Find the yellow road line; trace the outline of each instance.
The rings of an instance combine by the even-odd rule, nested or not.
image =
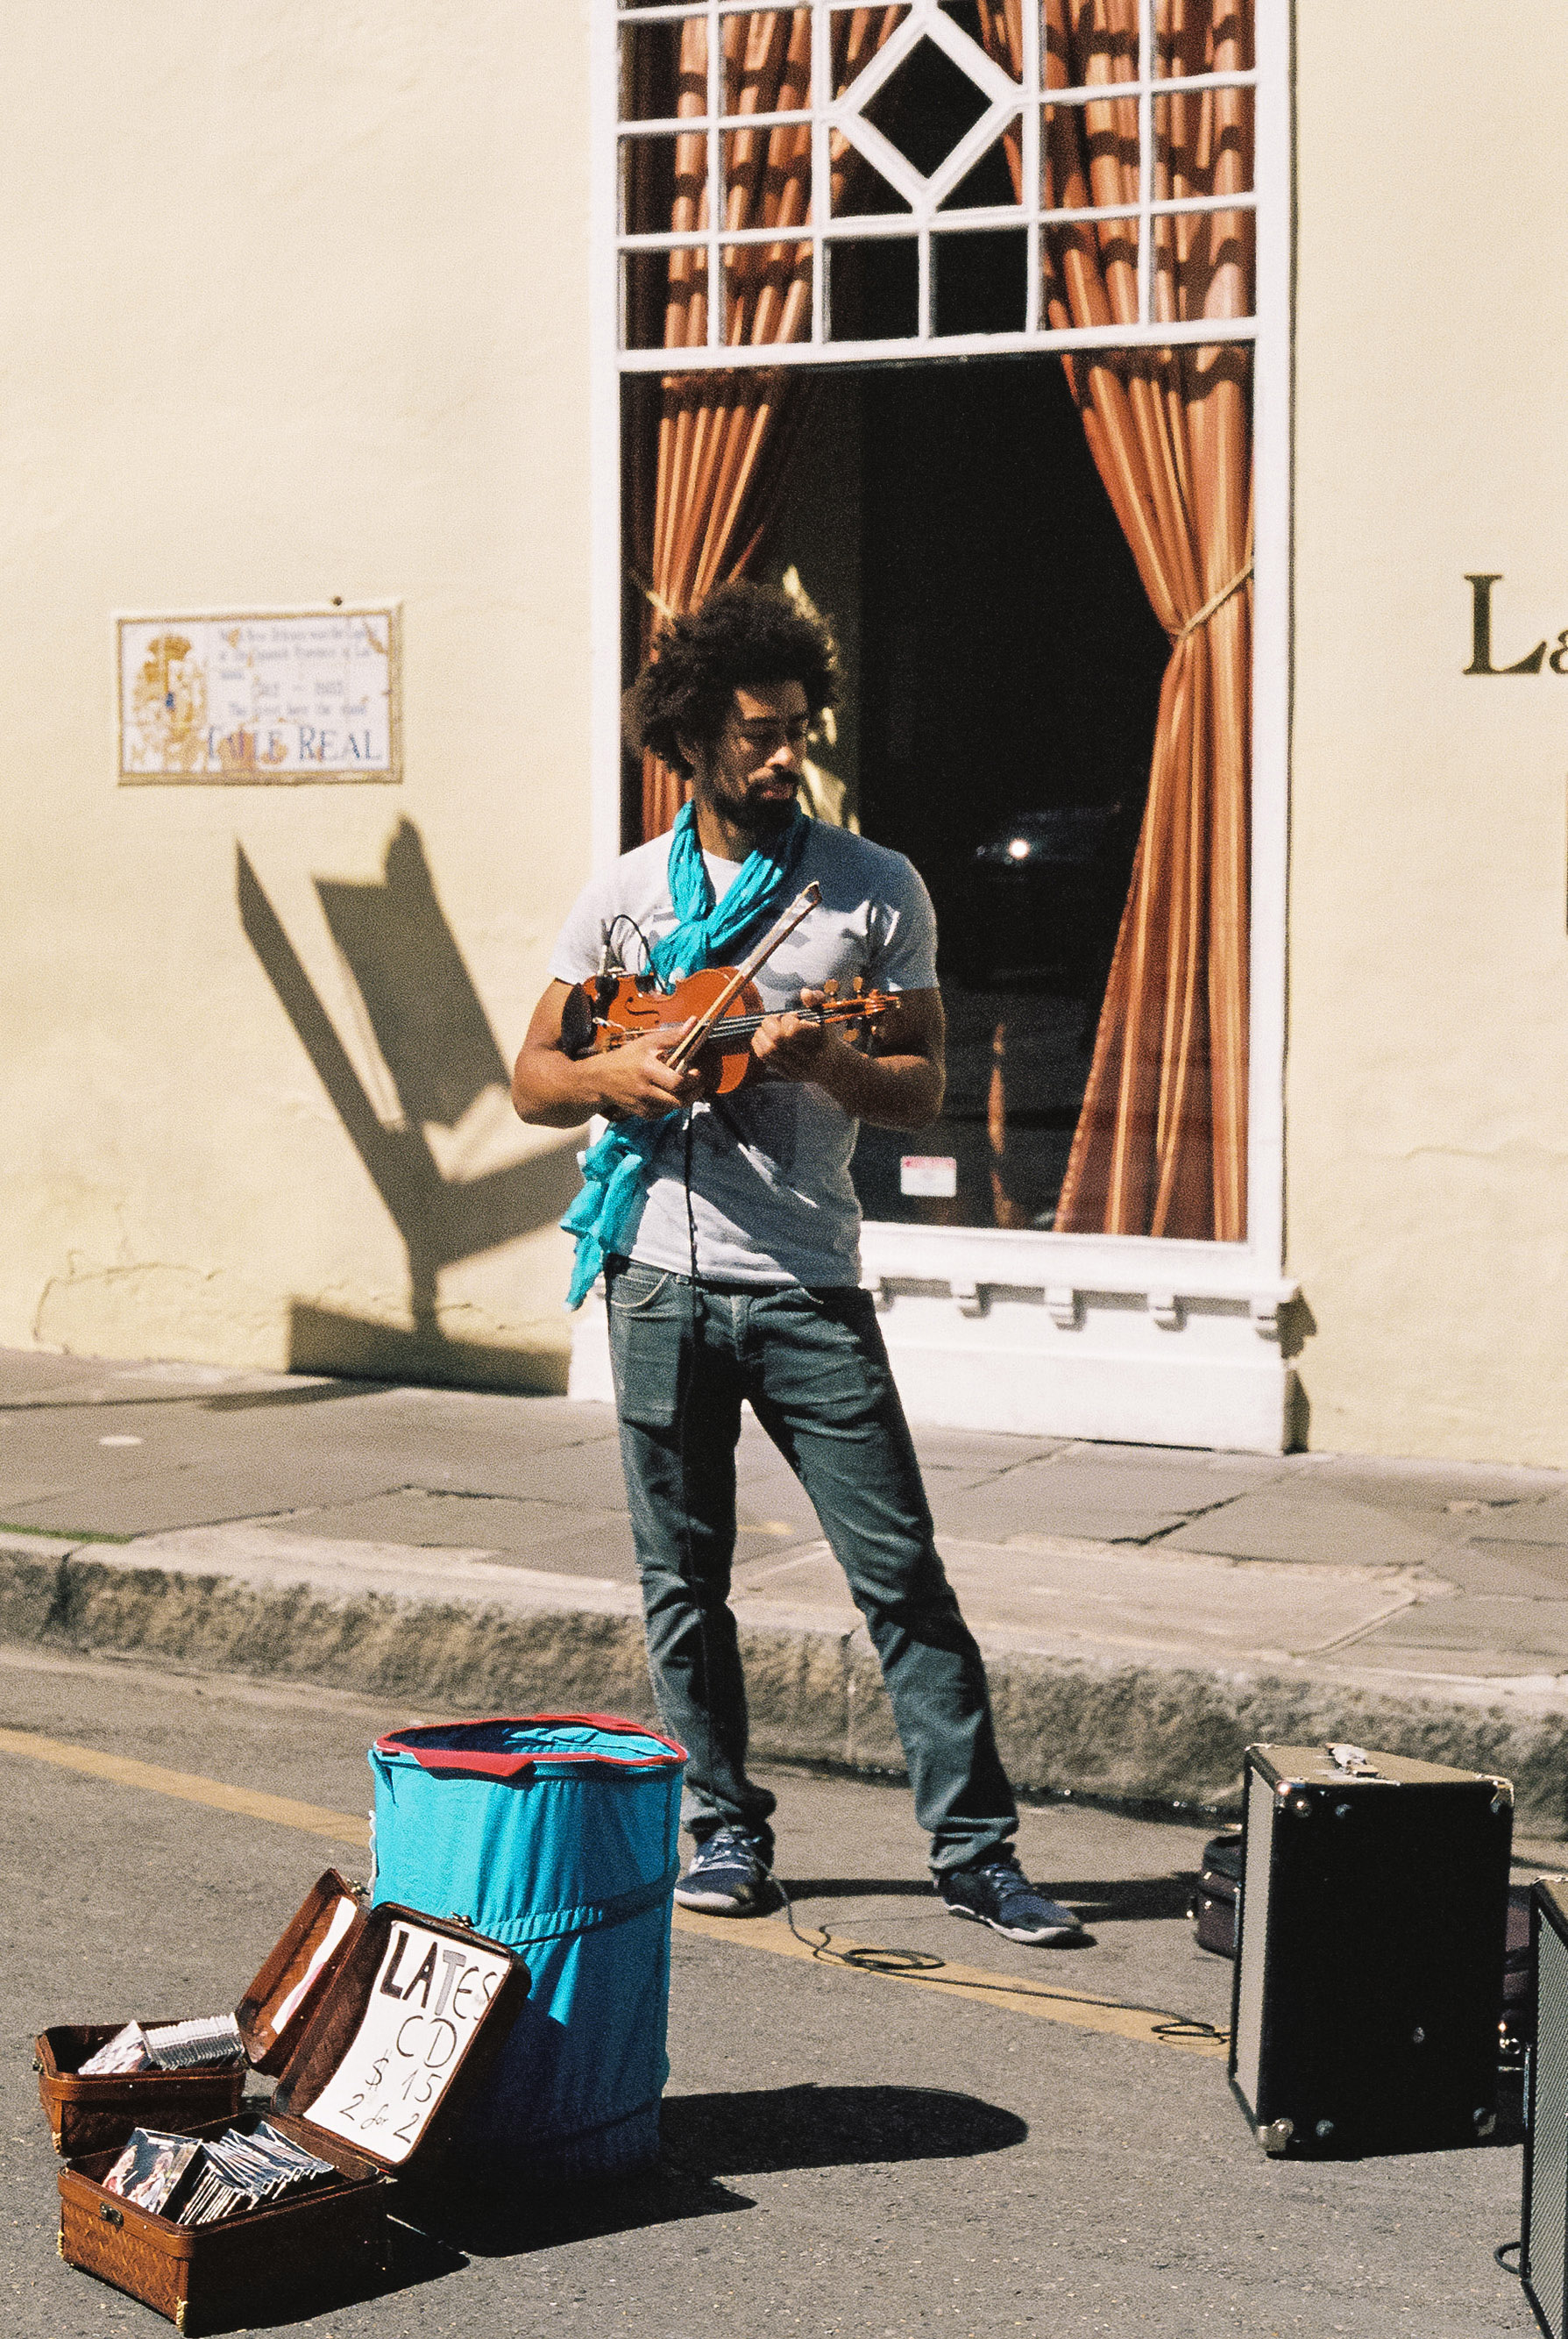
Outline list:
[[[345,1813],[22,1732],[0,1729],[0,1751],[46,1762],[78,1772],[325,1837],[336,1842],[369,1845],[369,1828],[366,1815]]]
[[[1158,2027],[1173,2018],[1076,1993],[1055,1993],[1031,1982],[1010,1983],[1005,1975],[944,1959],[940,1974],[923,1975],[838,1964],[833,1955],[818,1959],[809,1945],[796,1939],[780,1919],[735,1920],[711,1917],[676,1907],[673,1919],[677,1930],[816,1963],[834,1965],[839,1971],[888,1979],[1070,2026],[1210,2057],[1226,2055],[1224,2039],[1165,2036]],[[844,1953],[867,1947],[833,1934],[831,1950]]]
[[[725,1920],[676,1907],[672,1913],[675,1930],[742,1948],[758,1949],[870,1979],[885,1979],[1083,2029],[1213,2058],[1227,2053],[1224,2039],[1165,2035],[1159,2026],[1171,2018],[1086,1995],[1051,1992],[1032,1982],[1013,1983],[991,1970],[944,1960],[940,1975],[880,1970],[819,1958],[778,1919]],[[328,1838],[334,1842],[364,1846],[370,1841],[367,1818],[243,1788],[25,1732],[0,1728],[0,1752],[16,1754],[84,1774]],[[867,1947],[833,1936],[833,1949],[845,1953]]]

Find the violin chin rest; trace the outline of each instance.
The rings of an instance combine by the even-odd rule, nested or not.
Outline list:
[[[575,1059],[591,1052],[595,1041],[596,1020],[588,986],[577,984],[569,992],[563,1004],[561,1026],[561,1046],[567,1057]]]

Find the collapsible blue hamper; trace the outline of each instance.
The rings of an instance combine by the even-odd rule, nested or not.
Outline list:
[[[374,1899],[463,1920],[520,1955],[532,1978],[529,1997],[482,2091],[465,2117],[461,2150],[498,2176],[511,2167],[554,2178],[601,2175],[638,2167],[657,2154],[660,2095],[669,2072],[666,2049],[672,1891],[678,1872],[677,1833],[685,1751],[672,1741],[616,1716],[542,1714],[407,1728],[379,1739],[370,1757],[375,1778]]]

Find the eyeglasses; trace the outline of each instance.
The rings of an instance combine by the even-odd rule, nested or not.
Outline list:
[[[814,742],[815,726],[804,717],[787,722],[766,718],[732,719],[728,728],[750,749],[765,758],[776,753],[781,745],[787,745],[794,753],[801,753]]]

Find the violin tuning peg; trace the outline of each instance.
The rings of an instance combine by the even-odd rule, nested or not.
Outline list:
[[[838,979],[829,979],[825,980],[823,988],[824,997],[831,999],[836,997],[839,992],[840,986]]]

